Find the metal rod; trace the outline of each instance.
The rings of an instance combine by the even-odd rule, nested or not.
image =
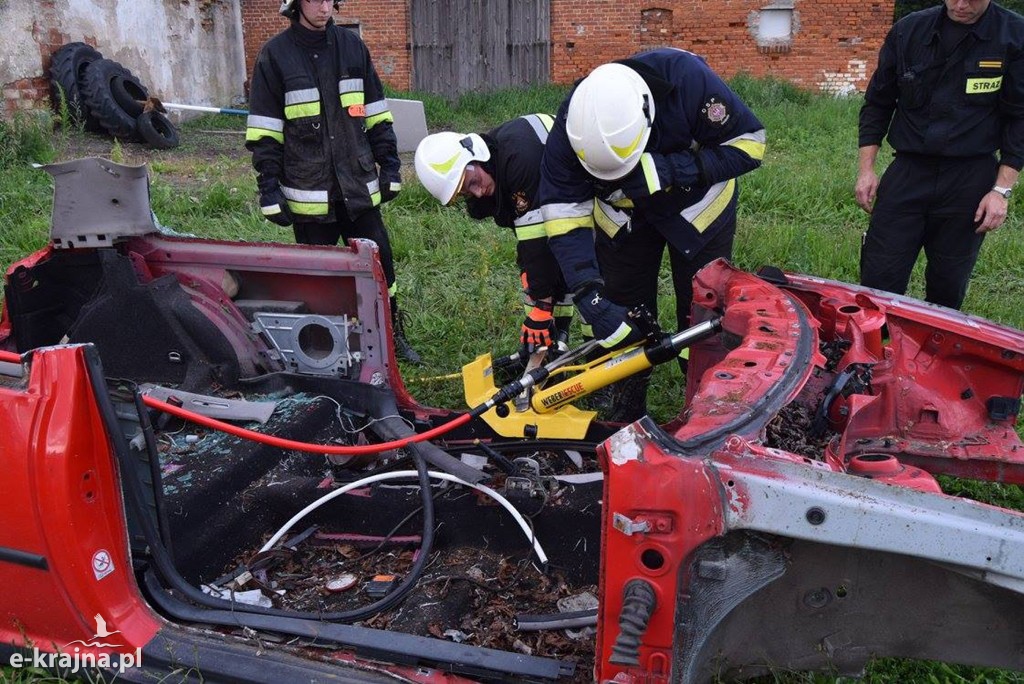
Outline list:
[[[249,110],[210,107],[206,106],[190,105],[171,103],[162,103],[165,108],[182,110],[224,114],[246,116],[249,114]]]

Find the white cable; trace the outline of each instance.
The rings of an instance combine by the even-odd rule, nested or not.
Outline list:
[[[309,513],[331,500],[354,489],[383,480],[413,478],[418,476],[417,471],[408,470],[376,474],[348,484],[331,492],[308,505],[294,516],[261,547],[260,553],[270,550],[292,527]],[[541,546],[524,518],[510,502],[494,490],[486,486],[467,482],[447,473],[428,471],[429,477],[451,482],[477,490],[491,497],[509,512],[519,525],[533,545],[534,550],[542,563],[547,563],[548,559]]]

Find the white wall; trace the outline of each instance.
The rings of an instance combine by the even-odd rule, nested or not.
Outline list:
[[[242,101],[245,73],[239,0],[32,0],[28,2],[0,0],[0,26],[4,27],[3,52],[0,56],[0,85],[5,87],[21,80],[48,76],[42,65],[49,63],[48,57],[60,44],[78,41],[94,44],[104,57],[115,60],[133,72],[152,94],[165,101],[226,107]]]

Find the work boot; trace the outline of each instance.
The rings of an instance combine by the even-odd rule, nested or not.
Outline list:
[[[409,362],[416,365],[422,365],[422,360],[420,355],[411,345],[406,338],[404,328],[404,316],[399,308],[395,297],[391,297],[390,302],[392,319],[393,339],[396,356]]]
[[[647,414],[646,398],[652,371],[648,369],[619,381],[611,385],[611,397],[610,406],[605,413],[605,420],[612,422],[629,423],[636,421]]]

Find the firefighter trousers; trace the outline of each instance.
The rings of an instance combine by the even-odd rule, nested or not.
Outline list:
[[[899,294],[905,294],[916,259],[923,248],[927,261],[925,272],[925,301],[956,309],[962,305],[984,236],[975,232],[974,216],[981,198],[992,188],[998,165],[994,155],[964,158],[938,157],[898,153],[882,177],[867,232],[864,237],[860,260],[860,277],[862,285]]]

